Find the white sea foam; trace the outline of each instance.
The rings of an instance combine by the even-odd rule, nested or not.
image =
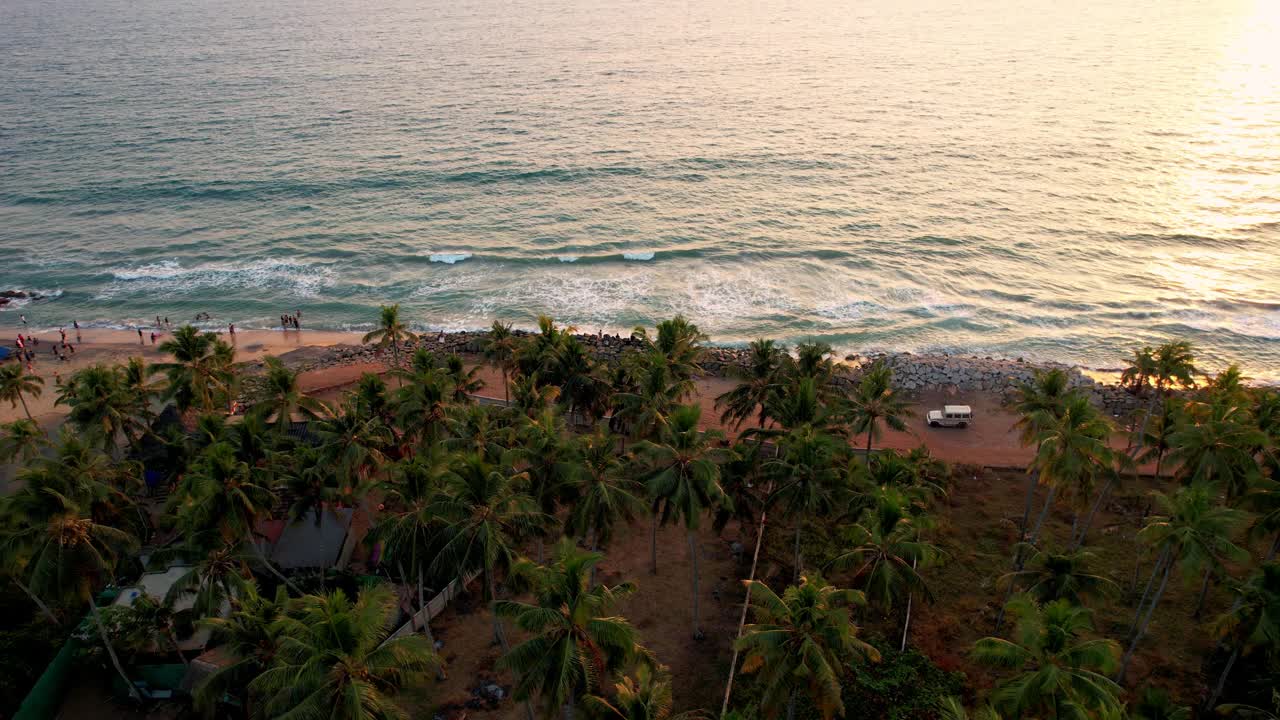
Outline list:
[[[444,263],[452,265],[468,259],[472,257],[472,253],[466,252],[458,253],[434,253],[429,256],[430,262]]]
[[[561,255],[556,258],[562,263],[573,263],[578,261],[579,257],[572,255]]]
[[[655,252],[651,251],[647,251],[643,252],[629,252],[623,253],[624,259],[634,261],[645,261],[652,260],[655,256]]]
[[[187,295],[213,289],[224,291],[263,289],[278,289],[303,298],[317,297],[322,289],[333,283],[333,272],[328,266],[275,260],[259,260],[235,263],[213,263],[187,268],[175,259],[141,265],[116,268],[109,271],[114,280],[99,291],[96,299],[109,299],[119,295],[134,295],[142,292],[161,298],[166,296]]]

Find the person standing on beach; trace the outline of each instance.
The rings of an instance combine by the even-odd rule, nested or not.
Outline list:
[[[151,344],[154,345],[156,344],[157,335],[154,331],[150,333]]]
[[[20,318],[24,328],[27,326],[27,320],[25,316],[25,314],[20,314]]]
[[[65,346],[66,340],[66,333],[65,328],[59,327],[59,332],[61,337],[61,341]]]
[[[145,345],[143,331],[139,326],[137,332],[139,339],[140,344]]]
[[[235,327],[234,323],[230,323],[232,324],[229,324],[229,333],[232,338],[234,338],[236,333],[235,331]]]
[[[295,329],[300,330],[300,326],[301,312],[299,309],[295,314],[293,322]]]

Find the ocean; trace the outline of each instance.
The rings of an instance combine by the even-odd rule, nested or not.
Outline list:
[[[683,312],[719,342],[826,340],[842,352],[949,351],[1117,367],[1134,346],[1176,337],[1196,342],[1207,365],[1238,361],[1255,377],[1280,378],[1280,4],[1272,0],[782,0],[771,2],[621,0],[272,0],[0,0],[0,290],[39,291],[48,298],[4,308],[0,325],[15,326],[22,311],[34,325],[130,326],[160,315],[179,321],[209,312],[208,326],[277,327],[279,314],[301,308],[310,328],[366,329],[382,303],[400,303],[413,326],[432,330],[482,327],[497,319],[528,327],[543,313],[587,332],[624,330]]]

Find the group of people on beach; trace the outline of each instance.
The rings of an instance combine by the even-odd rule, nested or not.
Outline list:
[[[298,310],[292,315],[286,313],[281,315],[281,324],[282,330],[287,330],[291,328],[297,330],[301,329],[300,324],[302,312]]]
[[[36,358],[36,350],[40,344],[39,338],[33,335],[19,333],[16,338],[17,359],[26,363],[27,372],[34,372],[33,364]],[[61,362],[65,362],[75,355],[76,345],[69,342],[66,328],[59,328],[60,342],[52,344],[50,354]],[[82,338],[78,321],[73,321],[76,343],[82,343]],[[25,328],[26,322],[24,314],[22,318]]]

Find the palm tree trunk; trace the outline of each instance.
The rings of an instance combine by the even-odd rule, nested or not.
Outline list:
[[[281,573],[266,557],[264,553],[251,536],[247,541],[252,548],[256,556],[266,569],[274,575],[286,585],[300,596],[305,594],[301,589]]]
[[[424,633],[434,652],[436,648],[436,645],[433,633],[430,627],[430,622],[431,618],[428,609],[428,603],[425,596],[423,578],[423,569],[420,564],[418,571],[417,578],[417,592],[419,608],[419,612],[422,617],[423,629]],[[445,680],[447,676],[442,662],[440,666],[437,670],[437,676],[439,680]]]
[[[544,566],[545,562],[544,556],[545,554],[544,545],[544,541],[541,535],[539,535],[536,540],[537,554],[537,563]]]
[[[90,613],[93,618],[112,664],[117,672],[124,681],[131,698],[136,701],[141,701],[141,697],[136,686],[128,676],[123,667],[107,634],[94,599],[91,594],[89,601]]]
[[[325,552],[323,529],[323,509],[320,505],[315,511],[316,517],[316,526],[318,531],[320,550],[320,556],[322,565],[319,569],[320,573],[320,588],[322,595],[325,591],[325,582],[326,568],[323,564],[327,556]]]
[[[1079,530],[1079,535],[1073,539],[1073,545],[1071,549],[1077,549],[1084,545],[1087,533],[1091,526],[1099,509],[1104,504],[1116,477],[1112,475],[1102,489],[1097,499],[1091,508]]]
[[[593,524],[588,533],[591,539],[589,546],[591,553],[598,553],[598,532]],[[589,584],[589,589],[594,589],[596,586],[598,563],[593,563],[590,571]]]
[[[28,596],[37,606],[44,615],[53,623],[57,624],[57,618],[48,606],[25,584],[15,575],[13,577],[14,581]]]
[[[692,608],[693,628],[693,635],[695,640],[702,640],[703,634],[700,626],[699,609],[699,572],[698,549],[695,531],[688,529],[687,534],[691,563]]]
[[[1213,567],[1211,566],[1206,568],[1200,591],[1198,597],[1197,605],[1192,617],[1198,620],[1201,616],[1209,588],[1212,575]]]
[[[1228,677],[1239,655],[1239,647],[1237,646],[1232,652],[1204,708],[1206,714],[1213,710],[1225,686]]]
[[[658,574],[656,547],[656,540],[659,520],[659,516],[655,507],[651,529],[651,541],[650,545],[651,555],[651,567],[650,572],[654,575]]]
[[[564,720],[573,720],[574,716],[574,693],[571,691],[566,702],[563,706],[563,716]]]
[[[1019,543],[1025,539],[1028,528],[1034,497],[1034,492],[1038,482],[1038,472],[1033,472],[1028,474],[1028,481],[1025,495],[1024,508],[1024,512],[1019,528]]]
[[[900,652],[904,652],[907,644],[908,634],[911,617],[913,598],[913,593],[909,592],[908,597],[908,602],[906,606],[906,610],[900,647]],[[918,559],[913,559],[912,566],[915,571]]]
[[[508,408],[510,406],[509,385],[507,370],[506,370],[505,365],[502,369],[502,376],[504,388],[504,398],[505,404]]]
[[[787,708],[787,720],[794,720],[795,716],[795,710],[798,691],[793,689],[788,699]]]
[[[800,546],[801,536],[801,526],[797,518],[796,526],[794,532],[794,582],[798,584],[801,576],[801,550]]]
[[[1280,553],[1280,532],[1278,532],[1263,563],[1268,563],[1275,559],[1279,551]]]
[[[865,449],[865,466],[869,469],[871,454],[872,438],[874,427],[874,420],[873,420],[867,432],[867,439]]]
[[[1154,471],[1155,475],[1154,476],[1157,481],[1161,476],[1161,472],[1164,450],[1160,449],[1157,453],[1156,459],[1156,463]]]
[[[1037,543],[1042,529],[1051,507],[1056,493],[1056,486],[1050,486],[1044,504],[1028,542],[1033,546]]]
[[[25,396],[20,392],[18,392],[18,396],[23,408],[26,415],[29,420],[34,421],[34,419],[31,413],[25,400]]]
[[[490,596],[489,607],[492,619],[494,635],[503,651],[504,656],[510,649],[501,620],[496,611],[496,588],[493,579],[491,569],[485,569],[486,581]]]
[[[1165,548],[1158,557],[1142,596],[1136,608],[1134,617],[1129,628],[1128,633],[1133,634],[1137,628],[1138,622],[1154,584],[1155,579],[1164,567],[1170,552],[1170,548]]]
[[[1175,559],[1171,556],[1165,566],[1161,583],[1151,602],[1140,628],[1134,636],[1124,657],[1119,671],[1115,680],[1118,684],[1122,683],[1130,661],[1138,644],[1145,634],[1155,609],[1158,605],[1166,588]]]

